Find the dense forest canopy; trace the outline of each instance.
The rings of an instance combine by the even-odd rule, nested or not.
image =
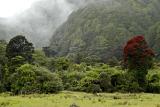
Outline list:
[[[66,22],[62,26],[58,28],[54,35],[52,37],[51,42],[49,47],[54,52],[53,56],[67,56],[76,59],[80,56],[83,57],[82,61],[88,59],[92,59],[96,57],[95,61],[96,60],[103,62],[107,61],[111,58],[117,57],[119,60],[122,56],[122,51],[124,43],[131,37],[135,35],[143,34],[146,38],[150,44],[149,45],[154,48],[157,55],[160,51],[156,47],[160,45],[157,38],[159,37],[159,25],[160,13],[159,15],[160,7],[159,8],[160,0],[105,0],[103,1],[97,1],[90,3],[86,6],[72,13]]]

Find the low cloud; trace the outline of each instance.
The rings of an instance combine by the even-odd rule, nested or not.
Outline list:
[[[31,6],[31,8],[16,16],[12,18],[4,19],[1,18],[0,21],[0,30],[1,34],[0,35],[0,39],[5,39],[9,40],[12,37],[20,34],[26,36],[27,38],[28,39],[33,42],[36,47],[40,47],[45,46],[49,44],[49,40],[54,33],[54,32],[61,24],[65,22],[70,14],[77,9],[85,5],[90,2],[94,2],[96,0],[40,0]]]

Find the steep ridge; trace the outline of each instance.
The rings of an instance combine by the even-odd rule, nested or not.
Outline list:
[[[121,0],[114,0],[110,1],[101,1],[93,2],[81,9],[77,11],[72,13],[67,21],[63,25],[58,28],[52,37],[51,42],[49,48],[55,54],[52,56],[67,56],[71,58],[76,59],[81,57],[81,60],[92,59],[99,60],[106,63],[109,59],[116,57],[118,59],[122,58],[122,50],[123,46],[127,40],[131,37],[135,35],[145,35],[147,39],[151,36],[155,35],[149,35],[150,27],[154,26],[160,19],[160,13],[159,15],[160,7],[159,9],[160,1],[158,0]]]

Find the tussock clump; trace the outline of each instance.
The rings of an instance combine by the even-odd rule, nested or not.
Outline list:
[[[69,106],[71,107],[81,107],[79,106],[78,105],[74,103]]]

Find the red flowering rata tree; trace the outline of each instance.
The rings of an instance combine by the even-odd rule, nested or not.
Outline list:
[[[151,48],[149,48],[145,39],[143,35],[139,35],[134,37],[128,41],[124,48],[124,61],[126,66],[128,67],[129,71],[133,71],[137,80],[138,80],[139,85],[144,85],[145,79],[146,74],[149,73],[146,71],[151,68],[152,64],[152,60],[154,56],[154,53]]]

